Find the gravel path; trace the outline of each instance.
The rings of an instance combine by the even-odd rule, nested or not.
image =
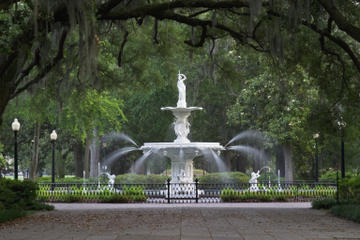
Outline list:
[[[360,224],[355,223],[334,217],[324,211],[310,209],[310,203],[252,203],[224,204],[219,204],[89,204],[55,204],[56,210],[51,212],[40,212],[30,216],[0,225],[0,240],[43,240],[66,240],[70,239],[93,240],[130,240],[144,239],[148,240],[177,239],[220,239],[224,240],[237,239],[246,240],[250,239],[259,240],[301,240],[306,239],[310,240],[345,239],[360,240]]]

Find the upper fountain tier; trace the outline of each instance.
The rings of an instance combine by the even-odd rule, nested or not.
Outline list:
[[[193,110],[202,110],[202,107],[187,107],[186,100],[186,87],[184,83],[187,77],[179,72],[177,85],[179,93],[177,107],[164,107],[160,110],[171,110],[175,118],[174,128],[177,138],[172,142],[148,142],[139,148],[144,152],[153,152],[164,156],[168,156],[171,160],[172,170],[171,168],[172,180],[173,183],[189,183],[193,182],[193,159],[197,156],[210,154],[215,156],[215,150],[219,155],[221,150],[225,150],[225,148],[216,142],[191,142],[187,137],[190,132],[190,123],[188,122],[188,118]]]
[[[173,142],[149,143],[145,143],[141,148],[142,150],[155,149],[178,149],[182,148],[193,149],[190,151],[195,151],[195,149],[203,150],[202,149],[224,150],[225,148],[218,143],[208,142],[191,142],[187,137],[190,132],[190,124],[188,118],[192,111],[198,110],[202,110],[202,107],[187,107],[186,98],[186,87],[184,83],[187,77],[179,72],[177,85],[179,94],[178,97],[177,107],[162,107],[161,110],[167,110],[171,111],[175,117],[174,128],[175,133],[177,137]]]
[[[188,122],[188,118],[193,110],[201,110],[204,108],[198,107],[187,107],[186,98],[186,87],[184,83],[185,79],[186,81],[186,76],[179,71],[177,85],[179,94],[178,97],[177,107],[162,107],[161,110],[168,110],[172,111],[173,115],[174,115],[176,120],[175,121],[174,127],[175,133],[177,137],[173,142],[181,144],[190,143],[190,141],[187,137],[190,131],[190,123]]]

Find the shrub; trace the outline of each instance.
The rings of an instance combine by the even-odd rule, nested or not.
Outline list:
[[[353,177],[347,177],[343,179],[339,182],[339,195],[341,200],[344,201],[348,201],[356,203],[360,203],[360,176],[355,176]]]
[[[0,223],[3,222],[11,220],[17,218],[21,217],[26,216],[26,212],[22,209],[4,209],[0,210]]]
[[[337,171],[333,169],[330,169],[320,176],[319,181],[330,181],[335,182],[336,180],[336,173]],[[351,172],[346,172],[346,176],[351,177],[355,176],[355,174]],[[339,171],[338,170],[338,175],[340,181],[341,176],[341,172]]]
[[[347,205],[342,204],[334,206],[330,209],[330,211],[331,213],[337,216],[345,218],[356,222],[360,222],[360,205],[353,205],[351,204]]]
[[[37,185],[30,181],[23,181],[4,179],[0,179],[0,201],[4,208],[8,209],[12,208],[12,209],[16,208],[23,209],[31,209],[34,204],[36,200],[36,195]]]
[[[218,173],[211,173],[204,176],[200,176],[199,179],[199,183],[204,184],[209,184],[224,183],[243,184],[248,184],[250,177],[244,173],[240,172],[220,172]]]
[[[317,209],[329,209],[337,204],[336,200],[334,199],[322,199],[320,200],[316,200],[312,201],[312,208]]]
[[[151,175],[131,174],[123,174],[121,175],[117,175],[115,181],[116,184],[165,184],[167,179],[168,179],[168,176],[151,174]]]

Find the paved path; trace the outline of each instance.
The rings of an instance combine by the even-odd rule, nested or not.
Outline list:
[[[57,210],[50,212],[43,212],[4,224],[0,225],[0,240],[68,240],[72,239],[87,240],[136,240],[140,239],[153,240],[165,240],[215,239],[228,240],[237,239],[246,240],[250,239],[257,240],[301,240],[360,239],[360,224],[336,218],[324,211],[310,209],[310,203],[242,203],[238,204],[108,204],[55,204]]]

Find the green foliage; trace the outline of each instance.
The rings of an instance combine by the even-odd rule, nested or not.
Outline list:
[[[0,223],[3,222],[4,222],[17,218],[21,217],[26,216],[26,211],[25,211],[22,209],[0,209]]]
[[[317,209],[329,209],[336,205],[337,203],[335,199],[316,199],[318,200],[313,200],[312,203],[312,208]]]
[[[203,184],[222,183],[228,183],[241,184],[248,183],[250,177],[244,173],[240,172],[221,172],[217,173],[210,173],[206,175],[198,177],[199,181],[199,183]]]
[[[340,200],[342,200],[359,203],[360,205],[360,175],[358,176],[351,177],[347,177],[345,178],[340,180],[339,185],[339,192]]]
[[[320,176],[319,180],[322,181],[336,181],[336,177],[337,173],[338,172],[338,176],[340,179],[341,175],[340,171],[338,171],[331,169],[330,169]]]
[[[334,206],[330,209],[330,211],[331,213],[337,216],[357,222],[359,222],[360,224],[360,205],[348,204],[342,204]]]
[[[124,106],[122,101],[114,97],[107,91],[103,91],[101,92],[93,89],[89,89],[84,93],[73,91],[70,96],[70,100],[68,105],[64,107],[64,115],[62,121],[64,125],[67,129],[71,129],[73,136],[78,137],[83,141],[89,133],[91,134],[96,127],[99,135],[103,135],[105,130],[110,128],[113,130],[118,131],[121,129],[121,125],[126,119],[124,114],[120,107]]]
[[[84,181],[87,183],[97,183],[98,178],[86,178],[86,179],[78,177],[67,177],[63,178],[55,178],[55,182],[58,183],[83,183]],[[51,181],[51,176],[44,176],[36,179],[36,182],[39,183],[50,183]]]
[[[147,198],[143,188],[139,186],[123,186],[122,190],[120,191],[103,187],[100,189],[93,189],[86,186],[76,185],[68,187],[60,187],[56,186],[52,191],[50,185],[41,185],[40,189],[37,192],[37,200],[44,202],[65,202],[69,203],[76,202],[86,202],[109,203],[123,203],[146,202]]]
[[[36,198],[36,193],[37,185],[30,181],[21,181],[5,179],[0,179],[0,201],[6,209],[15,208],[30,210],[34,206]]]
[[[0,179],[0,222],[7,221],[16,218],[25,216],[27,214],[26,210],[37,210],[35,211],[44,210],[53,210],[54,207],[43,203],[39,203],[36,199],[36,190],[38,189],[36,184],[30,181],[21,181],[5,179]]]
[[[334,198],[336,191],[331,187],[319,186],[315,188],[310,189],[309,186],[298,186],[300,187],[292,186],[285,189],[278,189],[278,187],[267,188],[263,190],[256,191],[244,190],[235,190],[231,188],[226,188],[221,191],[220,197],[222,201],[227,202],[254,202],[261,201],[259,202],[280,201],[290,201],[296,198],[300,198],[304,200],[320,199],[327,198]],[[260,185],[259,188],[263,188]]]
[[[121,175],[117,175],[115,179],[115,183],[118,184],[165,184],[167,179],[169,178],[168,176],[158,175],[153,174],[149,175],[135,174],[123,174]]]

